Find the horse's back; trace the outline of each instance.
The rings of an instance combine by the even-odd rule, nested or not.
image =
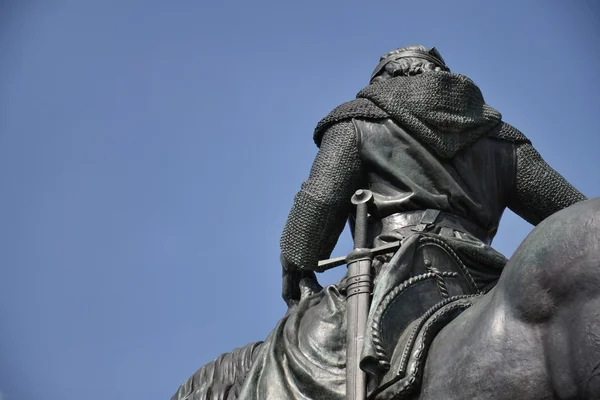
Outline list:
[[[449,399],[566,399],[571,398],[600,399],[600,301],[600,199],[596,198],[573,205],[551,216],[538,225],[528,236],[508,262],[496,287],[439,333],[429,351],[420,400],[442,398]]]
[[[600,288],[600,197],[581,202],[560,211],[541,222],[528,236],[519,247],[507,265],[498,283],[498,288],[506,294],[506,301],[510,302],[516,316],[530,322],[541,322],[553,317],[555,312],[561,305],[583,298],[597,295]]]

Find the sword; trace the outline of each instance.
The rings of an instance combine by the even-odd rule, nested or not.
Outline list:
[[[348,268],[347,285],[347,344],[346,367],[346,399],[351,400],[366,400],[366,373],[359,368],[360,357],[363,346],[367,320],[369,311],[372,286],[371,268],[372,264],[372,251],[367,248],[367,232],[368,204],[372,201],[373,195],[369,190],[358,190],[351,199],[352,204],[356,205],[356,216],[354,234],[354,249],[347,257]]]
[[[347,343],[346,366],[346,400],[366,400],[366,375],[359,366],[369,310],[372,287],[372,278],[371,273],[372,259],[376,256],[394,252],[402,246],[400,241],[390,243],[371,249],[366,248],[368,231],[367,232],[368,205],[373,199],[372,191],[360,189],[353,195],[351,201],[356,207],[356,217],[354,231],[354,250],[346,256],[319,261],[316,271],[321,272],[344,264],[348,264],[348,272],[346,280],[347,304]]]
[[[367,376],[360,368],[360,355],[363,347],[371,298],[372,281],[371,272],[372,252],[367,248],[367,230],[368,204],[373,200],[373,194],[368,190],[357,190],[352,198],[352,202],[356,207],[356,222],[354,226],[354,250],[347,256],[348,268],[348,276],[346,280],[346,307],[348,330],[346,338],[346,400],[365,400],[367,396]]]

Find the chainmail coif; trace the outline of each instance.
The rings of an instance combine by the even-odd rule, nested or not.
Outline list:
[[[485,103],[480,90],[467,76],[446,72],[428,72],[413,76],[400,76],[369,85],[358,93],[356,100],[343,104],[318,123],[313,139],[319,145],[325,130],[339,121],[354,117],[373,119],[390,117],[413,134],[418,139],[427,145],[443,158],[451,158],[457,153],[483,136],[491,133],[493,128],[501,122],[501,114]],[[528,141],[522,135],[504,138],[509,140]]]

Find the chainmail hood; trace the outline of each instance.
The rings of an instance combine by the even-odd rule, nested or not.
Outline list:
[[[413,76],[399,76],[369,85],[358,93],[356,100],[343,104],[318,123],[314,136],[315,143],[319,146],[323,134],[326,128],[339,121],[350,118],[363,118],[372,119],[391,118],[410,132],[417,138],[429,146],[441,157],[450,158],[462,149],[493,130],[501,121],[501,114],[486,104],[480,90],[473,81],[462,75],[443,71],[441,72],[428,72]]]

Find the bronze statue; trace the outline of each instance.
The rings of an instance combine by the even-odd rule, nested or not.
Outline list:
[[[371,301],[358,337],[361,351],[351,354],[348,362],[356,363],[360,383],[348,399],[541,399],[600,398],[600,246],[600,199],[588,200],[542,159],[525,135],[502,120],[500,113],[486,104],[478,87],[467,76],[451,73],[438,50],[411,45],[385,54],[371,76],[370,84],[358,93],[357,98],[336,108],[317,125],[313,137],[319,149],[308,178],[297,195],[282,236],[283,295],[289,310],[266,340],[233,351],[204,366],[178,390],[173,399],[346,399],[346,334],[357,329],[353,316],[348,319],[346,298],[357,292]],[[509,261],[490,247],[506,207],[537,226]],[[345,262],[357,266],[362,261],[362,272],[351,271],[339,284],[321,288],[314,273]],[[347,259],[326,261],[348,219],[355,237],[355,251]],[[354,204],[364,204],[355,211],[350,198],[356,193]]]

